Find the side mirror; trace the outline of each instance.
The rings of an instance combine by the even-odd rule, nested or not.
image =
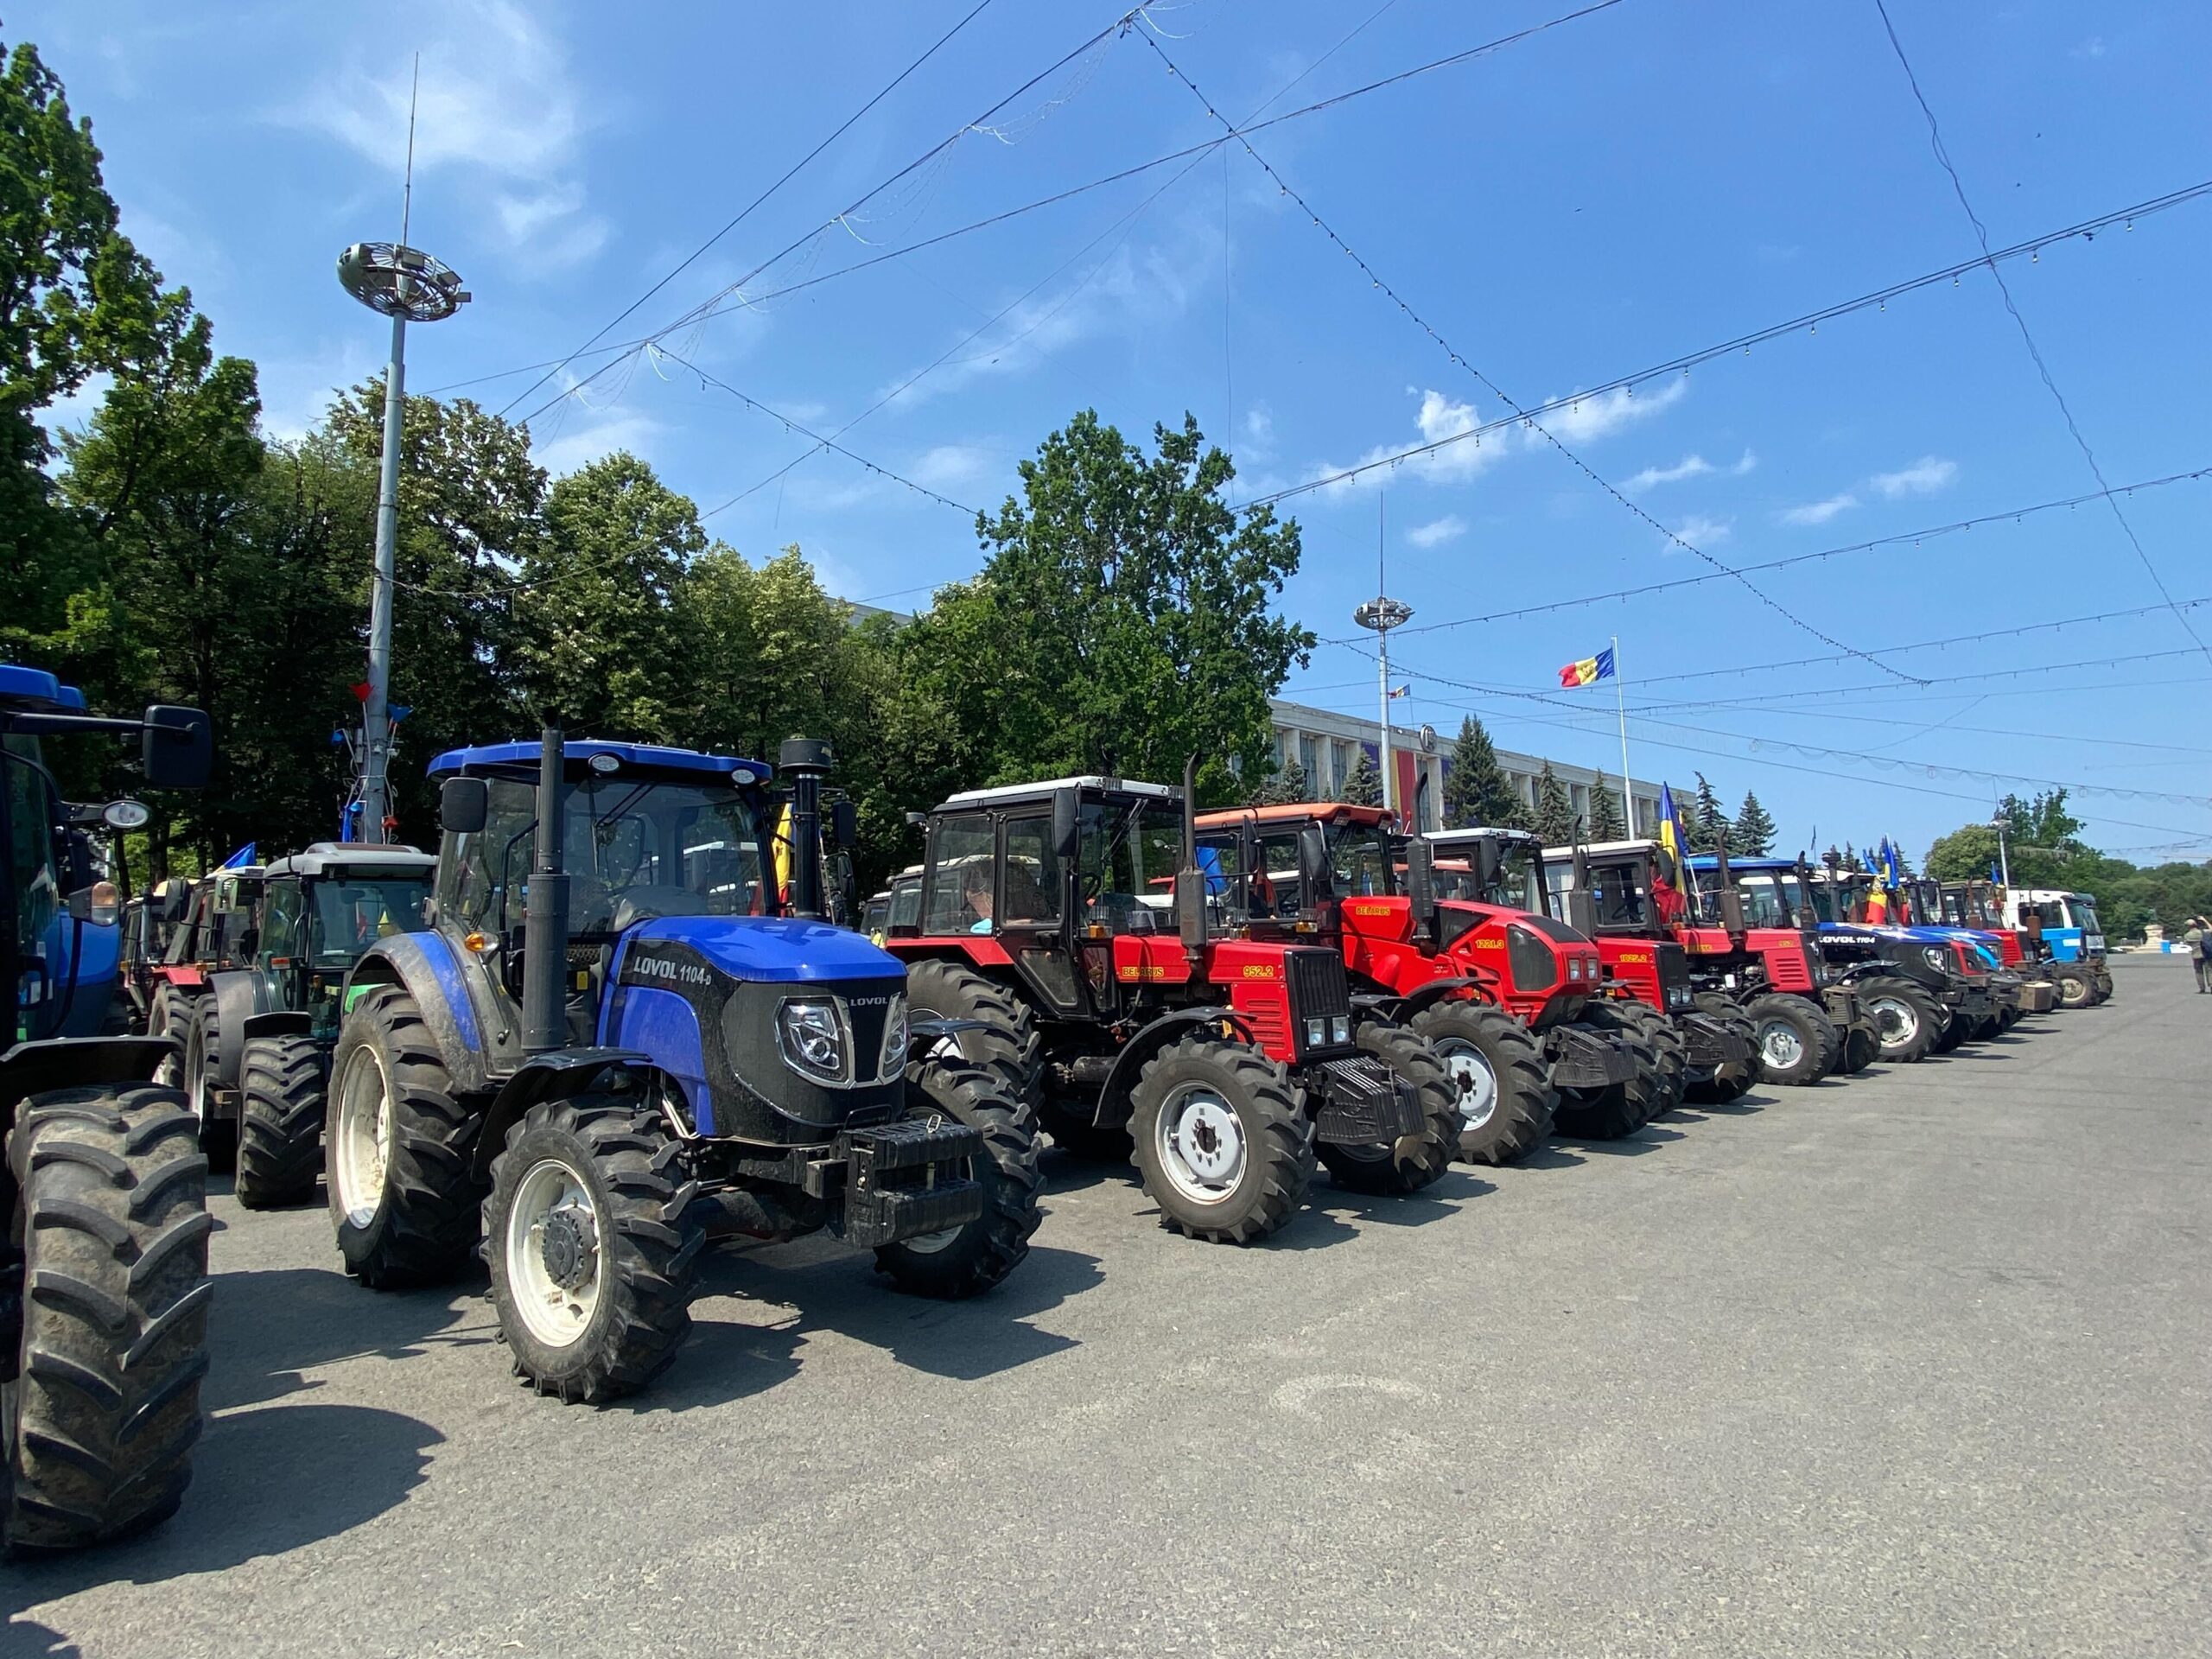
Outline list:
[[[1432,932],[1437,914],[1433,846],[1426,840],[1417,836],[1407,844],[1407,882],[1412,919],[1416,931],[1424,933]]]
[[[857,843],[857,810],[855,804],[849,799],[841,799],[831,804],[830,814],[830,839],[832,845],[840,851],[850,851]]]
[[[1494,841],[1484,838],[1475,842],[1471,853],[1470,864],[1477,891],[1484,893],[1489,892],[1502,863],[1502,850]]]
[[[1064,789],[1055,792],[1052,804],[1052,845],[1057,857],[1065,861],[1076,855],[1079,846],[1079,829],[1077,798],[1072,791]]]
[[[1575,887],[1567,895],[1567,919],[1570,927],[1587,938],[1594,938],[1598,931],[1598,921],[1594,894],[1586,887]]]
[[[192,906],[192,891],[189,884],[181,880],[173,880],[164,884],[159,898],[159,919],[163,925],[172,927],[185,922],[190,915]]]
[[[1299,829],[1297,846],[1301,892],[1306,907],[1313,908],[1334,896],[1334,873],[1329,855],[1325,835],[1320,824],[1308,823]]]
[[[125,798],[110,802],[102,808],[99,814],[100,821],[111,830],[122,832],[133,831],[143,828],[150,821],[150,811],[144,804],[136,800]]]
[[[141,762],[149,788],[197,789],[206,785],[213,762],[212,728],[206,712],[181,706],[152,705],[144,711]]]
[[[449,834],[474,834],[482,831],[488,816],[488,785],[486,779],[471,778],[449,778],[442,784],[438,815],[442,830]]]

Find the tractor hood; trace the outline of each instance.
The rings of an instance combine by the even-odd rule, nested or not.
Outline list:
[[[795,983],[902,978],[905,964],[859,934],[818,921],[770,917],[652,917],[635,925],[625,934],[626,945],[661,941],[688,946],[714,967],[741,982]]]

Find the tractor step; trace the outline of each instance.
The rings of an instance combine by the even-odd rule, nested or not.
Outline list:
[[[1364,1056],[1324,1062],[1309,1069],[1304,1080],[1310,1096],[1318,1096],[1322,1103],[1314,1116],[1314,1137],[1319,1142],[1333,1145],[1390,1145],[1404,1136],[1424,1133],[1427,1120],[1415,1091],[1378,1060]]]

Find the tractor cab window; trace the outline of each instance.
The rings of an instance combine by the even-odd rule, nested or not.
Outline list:
[[[1387,842],[1387,833],[1383,825],[1354,821],[1331,824],[1325,832],[1338,898],[1386,896],[1392,892],[1392,862]]]
[[[16,916],[16,950],[19,963],[25,967],[47,960],[48,937],[58,920],[61,897],[54,860],[54,830],[60,807],[53,783],[35,758],[35,740],[10,736],[0,769],[5,772],[7,851]],[[37,1035],[38,1013],[31,1006],[34,996],[48,995],[41,985],[25,982],[18,998],[30,1017],[31,1034]]]
[[[1618,928],[1644,926],[1651,914],[1646,867],[1641,860],[1607,863],[1592,863],[1587,869],[1588,886],[1599,927]]]
[[[887,925],[893,929],[918,927],[921,915],[921,886],[918,878],[902,878],[894,882],[891,889],[888,904]]]
[[[269,967],[279,961],[288,962],[303,954],[304,896],[301,882],[295,880],[279,880],[270,885],[265,893],[257,956],[261,966]]]
[[[1009,925],[1053,926],[1058,923],[1061,908],[1060,863],[1052,846],[1051,820],[1047,816],[1012,819],[1006,824],[1002,904],[998,921]]]
[[[1249,836],[1239,830],[1216,830],[1198,839],[1196,863],[1206,877],[1209,897],[1230,920],[1294,918],[1300,912],[1300,872],[1296,826],[1268,829]]]
[[[1174,931],[1173,880],[1181,859],[1181,822],[1179,807],[1151,797],[1084,802],[1079,811],[1078,889],[1084,925],[1103,925],[1116,934]]]
[[[991,820],[984,814],[944,818],[933,827],[931,840],[932,861],[928,878],[923,929],[925,934],[938,935],[991,931],[995,906],[993,865],[994,839]]]
[[[1795,926],[1795,912],[1804,899],[1794,873],[1758,871],[1743,874],[1736,878],[1747,927],[1766,929]],[[1702,907],[1709,912],[1717,911],[1717,901],[1708,899]]]
[[[1508,842],[1502,848],[1499,867],[1485,894],[1477,894],[1480,902],[1541,914],[1548,910],[1547,887],[1544,880],[1541,850],[1532,842]]]
[[[315,882],[308,942],[309,953],[316,965],[342,967],[349,965],[379,938],[420,929],[424,924],[423,908],[429,890],[417,880],[359,879],[324,879]],[[264,930],[275,922],[277,893],[272,893]],[[264,954],[270,950],[264,931]]]
[[[1482,903],[1484,895],[1471,863],[1466,860],[1456,857],[1440,858],[1433,867],[1434,893],[1439,900]]]

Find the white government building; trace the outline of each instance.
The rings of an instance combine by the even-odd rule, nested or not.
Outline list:
[[[1378,721],[1274,698],[1270,705],[1277,772],[1294,759],[1305,772],[1310,794],[1316,799],[1337,797],[1363,753],[1379,766],[1380,728]],[[1419,799],[1421,830],[1440,828],[1450,753],[1458,732],[1421,726],[1402,728],[1393,723],[1391,741],[1401,801]],[[1544,759],[1499,748],[1496,756],[1522,799],[1533,810]],[[1586,822],[1590,808],[1590,790],[1600,774],[1591,768],[1554,760],[1552,769],[1570,795],[1574,812]],[[1637,779],[1631,785],[1636,833],[1655,835],[1660,785]],[[1616,772],[1604,773],[1608,790],[1618,795],[1620,782]]]

